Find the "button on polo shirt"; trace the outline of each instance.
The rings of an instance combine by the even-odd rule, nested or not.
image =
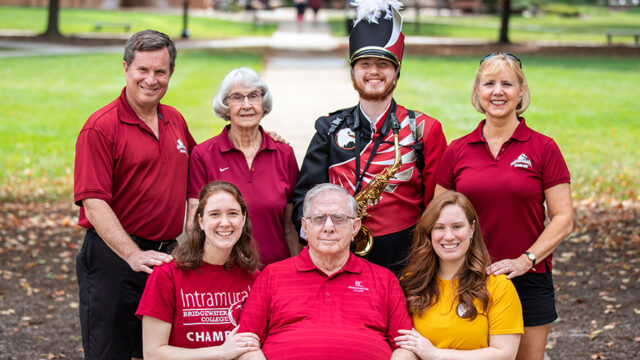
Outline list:
[[[354,354],[363,359],[390,359],[392,350],[396,348],[393,338],[399,335],[398,329],[411,329],[412,323],[407,311],[404,296],[396,278],[389,270],[368,262],[351,254],[343,269],[328,277],[312,263],[307,247],[298,256],[267,266],[256,281],[242,314],[240,332],[249,331],[258,334],[263,345],[262,350],[267,358],[280,359],[354,359]]]

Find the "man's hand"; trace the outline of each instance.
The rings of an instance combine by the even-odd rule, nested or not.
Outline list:
[[[113,211],[105,201],[93,198],[83,199],[83,204],[87,218],[104,242],[120,257],[127,262],[133,271],[140,272],[152,273],[152,267],[173,261],[173,257],[167,254],[155,251],[142,251],[126,232]]]
[[[151,274],[153,270],[152,267],[161,265],[164,263],[168,263],[174,260],[172,256],[164,253],[151,250],[146,251],[138,250],[132,253],[125,259],[126,261],[133,271],[140,272],[145,272]]]

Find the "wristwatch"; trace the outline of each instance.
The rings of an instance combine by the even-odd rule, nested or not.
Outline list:
[[[532,269],[536,264],[536,257],[533,253],[526,251],[524,253],[528,258],[528,259],[532,261]]]

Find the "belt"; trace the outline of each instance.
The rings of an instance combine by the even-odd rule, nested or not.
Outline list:
[[[133,235],[129,235],[136,244],[143,250],[151,250],[165,252],[165,253],[169,251],[173,244],[177,243],[176,239],[172,239],[161,241],[157,241],[149,240]]]
[[[148,240],[137,236],[129,234],[130,238],[139,246],[141,250],[151,250],[163,252],[167,253],[172,249],[173,244],[177,243],[176,239],[171,239],[167,240],[159,241]],[[91,232],[96,234],[99,238],[99,236],[94,228],[92,228],[87,230],[87,232]]]

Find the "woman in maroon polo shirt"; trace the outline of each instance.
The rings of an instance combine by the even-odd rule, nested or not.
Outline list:
[[[298,167],[293,150],[288,144],[274,141],[260,126],[261,119],[272,110],[272,96],[266,84],[254,70],[245,67],[232,70],[224,79],[213,101],[213,107],[216,114],[231,124],[224,127],[220,134],[196,146],[190,156],[188,187],[188,206],[187,219],[192,219],[197,203],[197,197],[201,188],[210,181],[227,181],[237,186],[247,204],[255,238],[263,266],[298,254],[301,249],[296,231],[291,219],[292,206],[291,200],[298,173]]]
[[[557,318],[551,272],[551,253],[572,230],[573,226],[569,171],[559,148],[551,138],[530,129],[521,115],[530,104],[530,94],[520,59],[513,54],[497,52],[483,58],[478,69],[471,96],[473,106],[486,117],[473,132],[452,142],[443,155],[437,175],[436,195],[447,190],[455,190],[464,194],[470,199],[477,211],[482,231],[492,261],[486,272],[493,275],[506,274],[514,283],[523,307],[524,332],[518,351],[518,359],[543,359],[546,341],[552,322]],[[545,208],[550,220],[545,228]]]

